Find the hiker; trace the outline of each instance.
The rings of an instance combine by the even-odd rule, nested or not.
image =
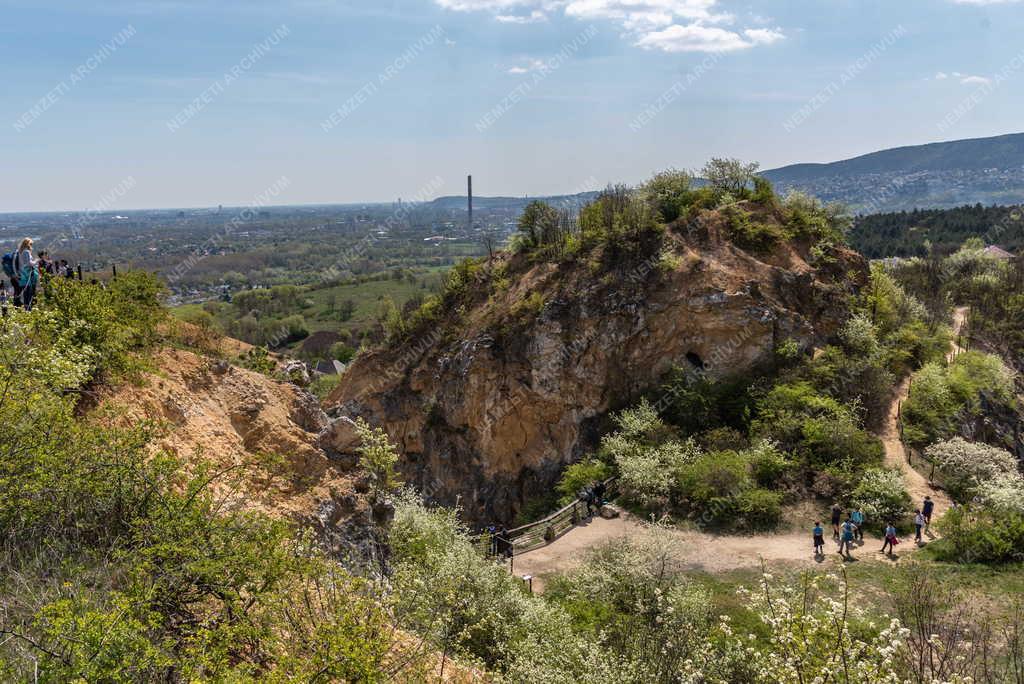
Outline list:
[[[589,516],[593,515],[593,509],[595,509],[595,504],[597,500],[596,494],[594,489],[592,486],[588,486],[586,490],[587,497],[586,501],[588,517]]]
[[[841,537],[838,554],[843,555],[845,549],[845,556],[849,558],[850,556],[851,546],[854,536],[854,531],[855,527],[852,521],[848,517],[842,526]]]
[[[74,270],[68,261],[62,258],[59,263],[59,274],[68,279],[74,279],[75,275]]]
[[[607,489],[605,483],[602,481],[598,481],[594,487],[594,492],[596,499],[598,510],[605,504],[605,496]]]
[[[821,525],[820,521],[816,521],[813,530],[812,530],[815,555],[817,557],[824,555],[824,547],[825,543],[823,537],[824,531]]]
[[[490,544],[490,555],[494,556],[498,555],[497,527],[493,523],[487,526],[485,531],[488,536]]]
[[[512,551],[513,549],[511,541],[509,538],[509,529],[503,524],[499,529],[497,535],[497,543],[498,553],[506,558],[512,556]]]
[[[588,517],[592,515],[593,492],[589,486],[583,486],[578,493],[578,499],[586,504],[586,510],[587,508],[586,516]]]
[[[39,253],[38,258],[40,272],[50,275],[56,274],[56,265],[49,256],[49,252],[44,250]]]
[[[851,513],[851,519],[855,527],[854,532],[855,539],[863,542],[863,528],[865,517],[861,509],[858,507]]]
[[[922,512],[925,522],[925,531],[929,530],[934,508],[934,502],[930,496],[925,496],[923,504]]]
[[[922,534],[922,529],[925,524],[925,518],[920,509],[916,509],[915,512],[914,525],[915,523],[915,542],[919,544],[923,543]]]
[[[38,260],[33,257],[32,252],[33,240],[25,237],[14,257],[14,269],[21,287],[21,304],[25,311],[31,311],[39,279]]]
[[[841,517],[843,512],[841,507],[837,503],[833,505],[831,513],[831,521],[833,529],[833,533],[834,539],[838,541],[840,538],[840,525]]]
[[[896,529],[892,521],[887,523],[884,534],[884,541],[883,546],[880,552],[885,553],[888,546],[890,557],[894,550],[894,546],[899,543],[896,534]]]

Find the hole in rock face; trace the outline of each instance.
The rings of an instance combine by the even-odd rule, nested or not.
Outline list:
[[[686,359],[694,366],[699,369],[705,369],[705,365],[701,357],[694,352],[692,351],[686,353]]]

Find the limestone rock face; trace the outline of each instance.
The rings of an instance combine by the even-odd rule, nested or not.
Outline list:
[[[577,262],[530,264],[515,256],[488,268],[505,268],[510,286],[485,292],[470,306],[399,345],[358,356],[328,401],[333,419],[322,435],[322,445],[336,458],[347,458],[358,444],[350,421],[358,416],[385,428],[402,453],[401,473],[429,499],[447,505],[459,503],[468,519],[510,522],[528,499],[550,491],[564,466],[578,459],[596,443],[598,423],[611,411],[619,409],[655,387],[674,366],[685,366],[715,377],[746,371],[772,360],[776,345],[791,339],[809,350],[833,336],[847,316],[847,300],[866,279],[866,263],[853,252],[839,248],[817,269],[798,247],[787,245],[768,256],[754,256],[716,237],[713,228],[696,238],[671,232],[661,253],[626,268],[596,273],[591,263]],[[526,300],[544,303],[538,307],[521,306]]]
[[[319,446],[320,436],[329,423],[316,397],[291,384],[180,349],[162,349],[153,355],[156,371],[144,377],[142,383],[103,388],[102,405],[113,409],[114,420],[130,425],[148,419],[159,419],[165,426],[151,445],[154,451],[163,451],[177,456],[186,472],[205,466],[226,474],[210,483],[213,493],[228,506],[254,510],[311,527],[334,555],[352,566],[363,566],[379,560],[381,544],[379,514],[357,484],[360,474],[333,461]]]

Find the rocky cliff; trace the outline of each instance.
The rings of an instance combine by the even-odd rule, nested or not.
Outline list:
[[[201,468],[214,475],[210,487],[223,506],[256,510],[312,528],[334,555],[357,566],[373,561],[378,549],[377,525],[388,512],[374,509],[366,495],[369,486],[362,473],[343,469],[329,459],[318,443],[328,421],[316,398],[293,385],[218,360],[179,349],[162,349],[153,358],[154,369],[135,384],[103,388],[99,407],[118,422],[154,421],[159,428],[151,448],[173,454],[193,475]]]
[[[351,460],[356,443],[351,421],[358,416],[385,428],[404,454],[401,469],[405,479],[435,502],[460,505],[469,519],[510,521],[529,498],[549,492],[565,465],[579,458],[595,442],[598,423],[607,414],[653,389],[673,366],[684,366],[716,378],[771,362],[776,345],[791,339],[809,349],[832,337],[846,317],[848,298],[866,278],[865,260],[843,247],[812,253],[809,245],[785,243],[766,253],[750,253],[727,240],[727,219],[716,212],[704,212],[696,221],[669,227],[660,247],[609,269],[588,256],[571,256],[552,261],[505,255],[477,269],[468,300],[447,310],[442,318],[400,343],[359,356],[327,403],[333,418],[324,435],[324,445],[336,459]]]

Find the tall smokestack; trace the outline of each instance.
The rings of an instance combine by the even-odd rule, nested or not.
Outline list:
[[[468,174],[467,179],[468,211],[468,227],[471,232],[473,228],[473,204],[472,181],[472,176]]]

